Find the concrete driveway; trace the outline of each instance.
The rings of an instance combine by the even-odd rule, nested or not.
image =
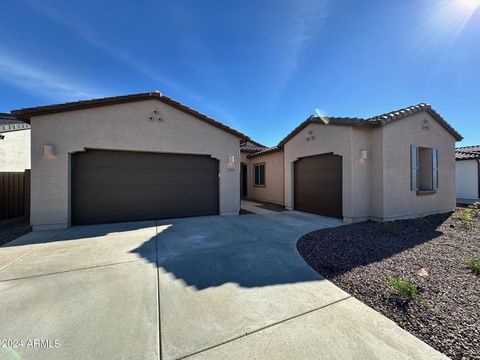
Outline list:
[[[321,277],[306,264],[296,251],[295,243],[299,236],[316,229],[340,225],[338,220],[295,212],[284,212],[265,215],[248,215],[226,218],[218,216],[183,219],[73,227],[67,230],[31,233],[0,248],[0,341],[7,341],[11,348],[0,347],[0,359],[128,359],[132,358],[159,359],[197,358],[214,359],[287,359],[310,358],[347,359],[425,359],[445,357]]]

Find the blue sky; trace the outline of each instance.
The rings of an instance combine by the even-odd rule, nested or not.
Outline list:
[[[243,132],[266,145],[273,145],[318,108],[326,115],[368,117],[421,102],[431,103],[465,138],[461,145],[480,144],[480,25],[480,0],[377,0],[352,1],[342,0],[200,1],[108,0],[104,1],[2,0],[0,6],[0,111],[68,101],[149,91],[155,89]]]

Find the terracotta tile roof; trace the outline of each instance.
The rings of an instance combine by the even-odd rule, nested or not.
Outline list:
[[[31,126],[17,119],[9,113],[0,113],[0,132],[16,131],[17,130],[29,129],[30,127]]]
[[[451,133],[457,141],[464,139],[455,129],[428,104],[421,103],[416,105],[394,111],[366,119],[361,118],[341,117],[327,117],[311,116],[303,122],[283,139],[278,145],[278,147],[282,147],[292,138],[307,126],[310,124],[316,124],[342,126],[366,126],[371,127],[384,126],[419,112],[425,111],[432,115],[445,129]]]
[[[368,126],[369,124],[367,120],[361,118],[343,117],[327,117],[311,116],[308,118],[298,126],[283,139],[279,142],[278,147],[282,148],[285,144],[307,126],[310,124],[335,125],[338,126]]]
[[[231,128],[230,127],[207,116],[187,106],[164,95],[157,91],[134,94],[120,96],[110,97],[57,104],[18,109],[10,112],[19,119],[29,123],[31,117],[48,114],[85,109],[89,108],[105,106],[133,102],[153,99],[158,100],[190,115],[213,126],[223,130],[241,139],[250,141],[248,136]]]
[[[373,117],[367,120],[373,125],[386,125],[390,123],[420,112],[425,111],[429,113],[456,138],[457,141],[461,141],[463,138],[445,119],[428,104],[424,103],[419,104],[415,105]]]
[[[456,160],[463,160],[480,159],[480,145],[474,145],[476,146],[472,146],[460,147],[455,149]]]
[[[241,145],[240,150],[243,152],[254,153],[268,148],[264,145],[250,139],[249,140],[242,144]]]
[[[247,145],[240,148],[240,149],[242,152],[255,153],[267,149],[266,147],[250,146]]]
[[[282,149],[278,147],[273,147],[269,148],[266,148],[252,154],[250,154],[246,157],[249,158],[253,158],[267,154],[275,152],[282,151]]]

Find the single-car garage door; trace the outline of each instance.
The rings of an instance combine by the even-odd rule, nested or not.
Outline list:
[[[208,156],[198,155],[168,154],[118,151],[90,150],[72,155],[72,224],[88,224],[131,221],[218,214],[219,210],[218,161]]]
[[[295,162],[294,169],[294,205],[296,210],[314,213],[326,216],[342,218],[342,157],[337,155],[329,154],[302,158]]]

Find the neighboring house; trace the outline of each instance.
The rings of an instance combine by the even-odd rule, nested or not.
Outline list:
[[[471,203],[475,201],[479,201],[480,195],[480,145],[475,146],[460,147],[456,149],[456,192],[457,202],[462,203]]]
[[[240,212],[240,196],[284,205],[288,208],[341,218],[347,222],[368,220],[388,220],[451,211],[455,205],[455,142],[462,138],[445,120],[428,105],[423,104],[368,119],[310,117],[273,148],[267,148],[247,136],[156,92],[139,94],[23,109],[11,112],[18,118],[32,124],[32,194],[31,219],[34,229],[63,228],[73,224],[84,224],[217,214],[234,216]]]
[[[30,169],[30,125],[18,120],[10,114],[6,113],[0,113],[0,172],[23,172],[27,169]]]

